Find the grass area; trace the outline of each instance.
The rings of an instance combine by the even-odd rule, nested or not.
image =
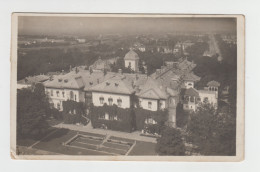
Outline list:
[[[156,145],[155,143],[147,142],[140,141],[136,141],[136,144],[132,151],[128,154],[134,156],[139,156],[143,155],[141,156],[150,155],[157,155],[157,153],[155,151],[155,145]]]
[[[17,137],[17,145],[20,146],[24,146],[28,147],[30,146],[44,137],[55,130],[56,128],[51,127],[49,128],[43,133],[31,136],[28,135],[26,136]]]

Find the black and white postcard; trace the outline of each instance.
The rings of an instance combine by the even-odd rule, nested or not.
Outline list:
[[[15,159],[48,159],[89,160],[142,161],[240,161],[244,159],[244,55],[244,15],[187,15],[153,14],[80,14],[12,13],[11,86],[11,156]]]

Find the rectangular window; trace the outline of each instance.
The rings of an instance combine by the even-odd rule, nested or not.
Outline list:
[[[104,97],[100,97],[99,100],[100,100],[100,104],[104,104]]]
[[[56,94],[58,98],[59,96],[59,91],[56,91]]]
[[[148,108],[151,109],[152,107],[152,102],[148,102]]]
[[[53,90],[51,90],[51,96],[53,96]]]
[[[63,90],[62,95],[64,99],[65,96],[65,92]]]
[[[107,113],[105,113],[105,120],[109,120],[109,114]]]
[[[75,101],[77,101],[77,96],[75,94]]]

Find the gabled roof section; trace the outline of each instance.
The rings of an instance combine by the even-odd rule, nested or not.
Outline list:
[[[220,85],[220,83],[216,81],[215,82],[214,80],[209,82],[208,81],[207,86],[219,87]]]

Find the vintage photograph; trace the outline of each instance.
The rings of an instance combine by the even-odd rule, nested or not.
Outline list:
[[[42,159],[74,159],[78,157],[89,160],[163,160],[216,161],[242,161],[244,154],[244,19],[242,15],[189,15],[85,14],[51,14],[15,13],[12,17],[12,67],[11,90],[11,155],[16,159]]]

